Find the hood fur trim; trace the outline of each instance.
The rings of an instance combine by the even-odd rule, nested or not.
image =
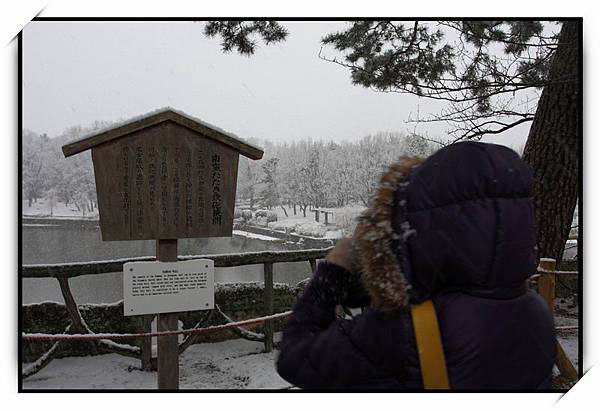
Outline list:
[[[370,207],[360,215],[354,235],[354,245],[362,280],[371,297],[371,305],[378,309],[385,311],[392,311],[403,307],[409,304],[409,297],[408,290],[412,287],[403,274],[394,249],[395,240],[403,240],[415,231],[407,231],[407,235],[394,232],[392,224],[394,205],[395,191],[407,184],[401,181],[410,174],[411,170],[423,161],[418,158],[405,158],[392,165],[383,175],[371,203]],[[403,226],[410,230],[406,221]]]

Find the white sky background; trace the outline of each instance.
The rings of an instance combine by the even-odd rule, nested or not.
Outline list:
[[[174,107],[245,138],[253,137],[275,141],[291,141],[307,137],[337,141],[352,140],[381,131],[411,132],[415,124],[406,124],[409,114],[437,112],[442,104],[410,95],[380,93],[351,84],[349,70],[317,58],[324,34],[346,28],[346,22],[282,22],[289,30],[288,40],[265,47],[261,41],[255,56],[245,57],[234,52],[222,54],[219,37],[208,39],[203,35],[204,22],[30,22],[23,31],[23,124],[25,128],[54,137],[70,126],[91,124],[94,120],[109,121],[123,120],[166,106]],[[526,124],[504,134],[484,139],[517,148],[524,145],[530,125]],[[446,124],[422,124],[417,131],[426,133],[430,138],[444,139]],[[325,50],[327,57],[337,55],[331,50]]]

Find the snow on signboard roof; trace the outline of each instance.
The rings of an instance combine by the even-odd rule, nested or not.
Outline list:
[[[262,158],[263,150],[247,142],[236,135],[177,109],[170,107],[164,107],[145,114],[134,117],[122,122],[91,132],[76,140],[67,144],[62,147],[65,157],[79,153],[100,144],[123,137],[131,133],[165,121],[172,121],[182,126],[189,128],[210,138],[232,147],[244,155],[252,159],[258,159]]]

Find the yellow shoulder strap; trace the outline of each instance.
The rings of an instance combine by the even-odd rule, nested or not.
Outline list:
[[[425,389],[449,389],[449,384],[444,353],[435,309],[431,300],[428,300],[418,305],[412,305],[411,310],[416,341],[418,351],[423,384]]]

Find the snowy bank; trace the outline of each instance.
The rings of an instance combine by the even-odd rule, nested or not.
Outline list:
[[[264,344],[240,339],[214,343],[208,343],[191,346],[180,356],[180,389],[286,389],[292,386],[280,377],[275,370],[276,351],[269,353],[262,352]],[[23,389],[157,389],[157,372],[140,371],[140,360],[113,354],[97,356],[72,357],[55,360],[44,369],[23,381]]]
[[[238,230],[233,230],[232,233],[234,236],[238,236],[266,241],[274,241],[279,242],[283,241],[281,239],[264,235],[252,233],[246,231]]]

